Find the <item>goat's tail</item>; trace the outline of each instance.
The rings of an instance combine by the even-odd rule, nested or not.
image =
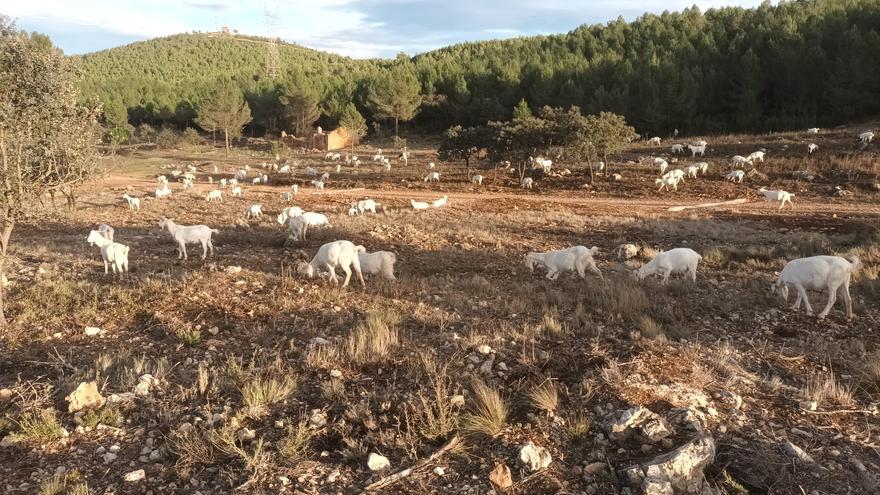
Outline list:
[[[124,246],[123,250],[123,255],[127,257],[129,253],[130,248],[128,247],[130,246]]]
[[[219,234],[221,232],[217,229],[211,229],[211,232],[215,234]]]
[[[849,260],[851,263],[850,273],[854,272],[858,270],[862,267],[862,262],[861,262],[859,257],[854,255],[849,258]]]
[[[366,252],[366,251],[365,247],[361,245],[357,245],[356,247],[355,245],[354,251],[355,253],[362,252]]]

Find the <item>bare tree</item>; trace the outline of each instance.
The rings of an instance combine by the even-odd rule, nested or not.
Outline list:
[[[0,15],[0,280],[4,274],[11,236],[17,221],[26,217],[42,195],[60,192],[68,198],[68,204],[73,204],[75,187],[87,179],[97,168],[97,147],[99,140],[97,120],[101,108],[79,106],[73,68],[60,51],[25,33],[17,31],[9,18]],[[6,324],[3,299],[4,289],[0,283],[0,327]]]

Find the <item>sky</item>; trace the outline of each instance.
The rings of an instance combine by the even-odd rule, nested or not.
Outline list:
[[[695,5],[704,11],[710,8],[732,5],[751,7],[761,4],[759,0],[479,0],[192,0],[0,0],[0,12],[14,18],[19,29],[47,34],[68,54],[87,53],[155,37],[194,31],[217,31],[222,25],[246,34],[276,37],[312,48],[358,58],[391,57],[401,52],[412,55],[460,42],[567,32],[583,24],[604,23],[622,16],[629,21],[646,12],[660,13],[666,10],[679,10]]]

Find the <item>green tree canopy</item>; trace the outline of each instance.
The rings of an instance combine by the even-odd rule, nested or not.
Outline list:
[[[349,135],[351,139],[352,151],[355,142],[365,135],[367,131],[367,126],[366,121],[357,109],[353,103],[351,103],[345,107],[340,118],[339,124]]]
[[[422,99],[420,93],[420,83],[408,62],[396,64],[391,70],[377,77],[370,85],[368,93],[368,100],[377,118],[382,119],[393,119],[395,123],[395,136],[399,135],[399,121],[408,121],[415,117],[418,112]]]
[[[251,111],[240,90],[232,84],[221,84],[207,101],[199,108],[196,123],[205,131],[220,131],[224,132],[226,156],[228,156],[230,145],[230,138],[240,137],[244,126],[252,120]]]

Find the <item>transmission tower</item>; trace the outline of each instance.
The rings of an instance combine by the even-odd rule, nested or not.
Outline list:
[[[267,1],[264,7],[266,26],[267,45],[266,48],[266,77],[273,79],[277,77],[281,70],[281,64],[277,40],[275,33],[279,21],[279,17],[277,13],[277,6],[271,10]]]

